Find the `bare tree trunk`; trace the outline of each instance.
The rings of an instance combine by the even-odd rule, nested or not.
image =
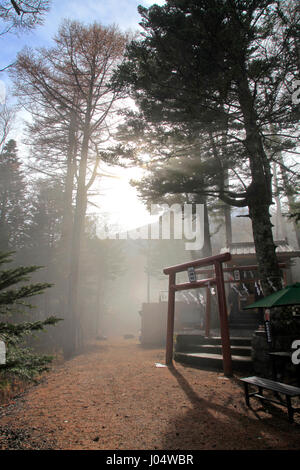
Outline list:
[[[212,255],[212,247],[211,242],[210,227],[209,216],[208,211],[207,202],[205,199],[204,204],[204,245],[202,251],[203,257],[208,257]]]
[[[276,236],[275,240],[286,239],[287,237],[285,221],[282,214],[282,209],[281,204],[280,197],[278,193],[278,184],[277,169],[277,165],[274,161],[273,164],[273,170],[274,188],[276,207],[276,233],[275,231]]]
[[[76,113],[75,109],[72,109],[70,115],[70,122],[68,138],[67,172],[66,173],[64,196],[64,206],[62,226],[61,235],[61,244],[63,245],[64,249],[68,247],[70,243],[72,230],[73,220],[73,200],[74,182],[76,162],[75,160],[76,156],[76,138],[77,126]]]
[[[71,110],[68,140],[67,168],[65,181],[64,196],[64,204],[62,224],[60,245],[59,248],[59,262],[61,266],[60,276],[62,288],[60,294],[60,310],[62,315],[65,320],[61,325],[62,335],[62,345],[64,352],[66,358],[70,357],[74,348],[69,344],[70,338],[70,327],[72,329],[70,314],[68,307],[68,299],[66,296],[69,286],[69,278],[68,280],[71,260],[71,248],[73,224],[73,195],[74,187],[76,148],[76,119],[75,110]]]
[[[89,100],[86,113],[83,139],[80,158],[78,181],[74,219],[71,247],[70,273],[69,278],[68,299],[67,304],[69,331],[69,344],[66,345],[65,356],[71,356],[81,346],[80,327],[79,294],[80,255],[81,251],[82,241],[84,233],[84,226],[87,203],[87,190],[86,185],[87,163],[88,151],[90,135],[91,111],[92,87],[91,83]]]
[[[232,242],[232,230],[231,211],[231,207],[227,204],[225,204],[224,207],[224,211],[225,227],[226,247],[230,247],[230,246]]]
[[[231,213],[231,209],[230,205],[226,204],[224,206],[225,232],[226,242],[226,247],[230,247],[230,246],[232,242],[232,228]],[[224,183],[224,187],[225,185],[226,189],[229,184],[229,178],[228,169],[226,169],[225,172]],[[226,143],[225,139],[224,138],[224,143]]]
[[[267,295],[273,292],[268,280],[271,280],[274,286],[281,289],[281,275],[275,250],[276,249],[273,238],[272,226],[269,209],[272,202],[272,179],[269,162],[265,153],[257,124],[257,118],[255,110],[253,98],[251,94],[246,76],[242,72],[238,86],[239,99],[244,118],[246,133],[246,143],[249,159],[252,181],[247,191],[247,199],[249,211],[249,215],[252,222],[252,228],[255,247],[258,265],[258,270],[262,285],[264,294]]]

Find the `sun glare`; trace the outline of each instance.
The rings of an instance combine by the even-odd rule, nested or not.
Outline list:
[[[143,170],[139,168],[123,169],[117,168],[110,172],[111,176],[103,179],[101,185],[101,194],[97,203],[100,209],[100,212],[109,228],[113,232],[120,232],[130,230],[154,221],[157,218],[151,215],[143,203],[138,197],[137,190],[130,184],[130,180],[141,179],[143,174]]]

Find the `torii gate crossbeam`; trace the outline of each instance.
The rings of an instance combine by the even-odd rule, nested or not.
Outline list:
[[[222,263],[231,260],[231,253],[225,253],[223,254],[209,257],[166,268],[163,270],[164,274],[169,275],[168,306],[166,349],[166,365],[171,365],[173,360],[173,345],[174,327],[175,305],[175,291],[204,287],[215,284],[217,289],[220,324],[220,328],[222,344],[223,362],[224,375],[228,376],[232,376],[232,362],[230,346],[230,339],[224,282],[223,269]],[[195,268],[214,265],[215,271],[215,277],[213,277],[189,283],[179,284],[176,285],[176,273],[185,271],[191,267]]]

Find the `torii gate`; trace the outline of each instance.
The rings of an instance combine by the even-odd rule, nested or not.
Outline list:
[[[224,375],[228,376],[232,376],[232,363],[228,320],[224,282],[223,268],[222,263],[231,260],[231,253],[225,253],[223,254],[209,257],[166,268],[163,270],[164,274],[169,275],[168,306],[167,332],[166,345],[166,365],[171,365],[173,358],[173,345],[174,327],[175,305],[175,295],[176,291],[204,287],[215,284],[217,289],[220,323],[220,328],[222,344],[223,364]],[[185,271],[189,268],[204,267],[202,266],[214,265],[215,271],[215,277],[210,278],[192,282],[176,284],[176,273]]]

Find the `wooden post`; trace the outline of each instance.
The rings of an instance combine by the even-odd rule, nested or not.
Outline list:
[[[219,312],[220,320],[220,325],[222,345],[223,357],[223,367],[225,376],[232,376],[232,362],[230,345],[230,341],[228,319],[225,290],[224,283],[224,279],[222,265],[219,261],[214,261],[215,268],[216,280],[218,299]]]
[[[173,345],[174,327],[175,305],[175,287],[176,273],[169,273],[169,280],[168,303],[168,311],[167,326],[166,349],[166,365],[172,365],[173,357]]]
[[[287,286],[287,274],[286,270],[283,270],[283,288]]]
[[[211,312],[211,293],[210,288],[211,287],[207,286],[206,291],[206,300],[205,319],[205,335],[206,337],[210,337],[210,330]]]

